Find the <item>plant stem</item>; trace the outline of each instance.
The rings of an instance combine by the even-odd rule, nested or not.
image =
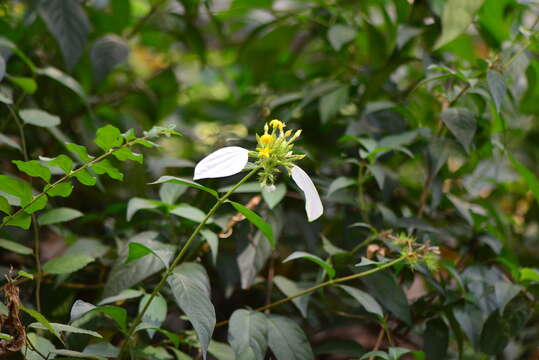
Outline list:
[[[119,356],[120,360],[127,349],[127,347],[136,328],[140,323],[145,313],[153,300],[165,284],[168,277],[172,275],[175,267],[179,264],[189,247],[196,238],[207,222],[211,217],[219,208],[235,191],[240,186],[258,171],[261,167],[257,167],[253,169],[246,175],[224,195],[218,199],[218,200],[195,229],[180,251],[166,271],[158,284],[153,290],[148,300],[131,325],[126,335],[126,339],[122,346]]]
[[[34,203],[42,197],[46,195],[49,191],[53,189],[60,184],[66,181],[74,176],[78,173],[86,169],[91,167],[122,148],[129,147],[135,144],[139,141],[148,139],[150,136],[143,136],[143,137],[132,140],[116,148],[112,149],[96,158],[83,165],[77,169],[73,171],[56,181],[43,191],[34,197],[29,203],[22,207],[11,215],[5,217],[0,225],[0,230],[6,225],[14,218],[18,215],[23,212]]]
[[[392,261],[369,270],[363,272],[329,280],[299,292],[295,294],[272,303],[255,309],[254,311],[261,312],[292,300],[296,298],[310,293],[330,285],[334,285],[339,283],[348,281],[366,276],[377,272],[390,267],[404,260],[406,256],[402,256]],[[216,328],[226,325],[230,321],[226,320],[216,324]]]

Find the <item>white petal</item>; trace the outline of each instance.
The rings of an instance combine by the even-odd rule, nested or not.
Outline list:
[[[296,166],[294,166],[291,171],[292,178],[298,186],[305,194],[305,207],[307,215],[309,221],[313,221],[322,215],[323,211],[323,206],[321,200],[317,191],[312,181],[306,172],[300,168]]]
[[[243,170],[248,161],[248,150],[235,146],[231,146],[222,148],[212,153],[204,158],[196,165],[194,173],[194,180],[209,178],[219,178],[233,175]]]

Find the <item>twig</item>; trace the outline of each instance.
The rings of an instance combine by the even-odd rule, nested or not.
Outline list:
[[[377,272],[390,267],[404,260],[406,258],[402,255],[401,257],[372,269],[363,272],[329,280],[299,292],[295,294],[279,300],[270,304],[257,308],[253,311],[261,312],[274,307],[315,291],[330,285],[334,285],[339,283],[348,281],[366,276]],[[216,324],[215,327],[220,327],[228,324],[229,320],[225,320]]]
[[[157,11],[167,0],[162,0],[152,5],[148,13],[139,20],[134,26],[126,35],[126,39],[130,39],[135,35],[136,35],[145,24]]]

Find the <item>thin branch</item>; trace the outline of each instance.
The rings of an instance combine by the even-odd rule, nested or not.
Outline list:
[[[380,266],[363,272],[329,280],[299,292],[295,294],[279,300],[270,304],[257,308],[253,311],[261,312],[292,300],[315,291],[324,287],[348,281],[366,276],[372,274],[390,267],[404,260],[406,258],[402,255],[401,257]],[[225,320],[216,324],[215,327],[220,327],[228,324],[229,320]]]

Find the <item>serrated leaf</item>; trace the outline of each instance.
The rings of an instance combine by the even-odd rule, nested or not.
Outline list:
[[[59,45],[68,69],[72,70],[78,61],[83,52],[87,42],[87,38],[91,28],[90,24],[81,3],[77,1],[53,0],[50,0],[40,3],[39,12],[44,21],[47,26],[48,30],[52,33]]]
[[[65,145],[67,149],[71,152],[76,154],[83,162],[88,162],[94,159],[90,155],[89,157],[86,147],[77,144],[71,143],[66,143]]]
[[[105,126],[98,129],[96,133],[96,137],[94,141],[96,145],[98,145],[102,150],[106,152],[112,148],[121,146],[124,139],[119,129],[109,124]]]
[[[34,310],[25,307],[25,306],[21,305],[20,308],[29,315],[40,323],[48,330],[56,336],[60,341],[60,342],[64,343],[63,340],[57,331],[52,326],[50,322],[40,313]]]
[[[212,195],[217,198],[218,198],[218,193],[214,190],[199,184],[191,180],[179,178],[171,176],[163,176],[154,182],[150,183],[151,184],[173,183],[185,185],[196,188],[200,190],[204,191]]]
[[[247,220],[248,220],[260,230],[271,244],[274,249],[275,247],[275,241],[273,237],[273,231],[270,225],[266,223],[263,219],[254,212],[247,208],[243,205],[236,202],[230,201],[230,202],[238,212],[245,216]]]
[[[447,127],[468,153],[469,153],[471,143],[475,134],[477,126],[474,114],[463,108],[450,108],[442,111],[441,118]]]
[[[207,351],[213,332],[216,321],[215,310],[210,300],[210,286],[208,277],[205,269],[200,264],[192,263],[183,263],[174,269],[172,274],[167,281],[172,291],[177,304],[185,313],[192,324],[197,334],[200,343],[204,358],[206,358]]]
[[[93,45],[90,53],[92,64],[92,70],[97,82],[101,81],[113,70],[118,66],[126,62],[129,54],[129,47],[126,41],[114,34],[108,34],[96,40]]]
[[[63,154],[60,155],[47,161],[48,164],[52,166],[56,166],[60,168],[64,173],[65,174],[69,174],[71,171],[73,167],[73,163],[72,159],[67,156]]]
[[[52,209],[44,213],[38,217],[38,221],[40,225],[48,225],[60,223],[69,221],[77,218],[83,216],[83,213],[75,209],[64,207]]]
[[[88,186],[94,186],[96,183],[96,178],[91,175],[87,170],[84,169],[79,171],[74,175],[81,184]]]
[[[65,198],[70,196],[74,187],[70,181],[67,181],[59,184],[47,191],[47,195],[54,197],[58,196],[63,197]]]
[[[257,312],[240,309],[235,311],[230,318],[229,322],[228,337],[228,341],[234,351],[237,360],[264,359],[268,347],[267,338],[267,323],[265,315]]]
[[[24,109],[19,111],[19,115],[21,119],[22,119],[24,123],[42,127],[51,127],[60,125],[61,121],[59,117],[42,110],[38,109]]]
[[[187,204],[181,204],[171,209],[170,213],[199,223],[203,221],[206,215],[203,211],[197,208]]]
[[[121,161],[132,160],[137,162],[142,165],[144,159],[143,155],[138,153],[134,153],[129,147],[124,147],[115,151],[113,154],[117,159]]]
[[[379,316],[380,320],[384,316],[383,311],[381,307],[378,303],[372,296],[365,292],[350,286],[344,285],[338,285],[342,289],[356,300],[369,312]]]
[[[338,51],[342,48],[343,45],[349,42],[355,38],[357,31],[352,27],[347,25],[341,24],[336,24],[331,26],[328,32],[327,36],[330,43],[335,50]]]
[[[0,248],[1,248],[20,254],[25,255],[29,255],[33,253],[33,250],[30,248],[20,244],[19,243],[4,239],[0,239]]]
[[[34,177],[38,177],[42,179],[48,183],[51,177],[51,171],[47,167],[43,166],[40,162],[36,160],[24,161],[16,160],[11,161],[15,164],[20,171],[25,173],[30,176]]]
[[[277,360],[313,360],[314,356],[311,347],[307,338],[303,331],[294,321],[283,316],[275,315],[267,315],[268,333],[268,344]]]
[[[336,273],[333,267],[317,256],[303,251],[295,251],[284,260],[283,259],[283,263],[297,259],[306,259],[311,261],[317,264],[323,268],[327,273],[330,278],[334,278]]]
[[[65,332],[71,333],[84,334],[99,338],[102,338],[102,335],[94,331],[89,330],[76,327],[64,324],[54,323],[50,323],[50,324],[58,333]],[[29,327],[38,329],[47,330],[48,330],[43,324],[39,323],[33,323],[29,325]]]
[[[475,15],[482,5],[485,0],[477,0],[473,1],[465,0],[448,0],[445,4],[442,16],[442,33],[435,45],[435,49],[439,48],[453,40],[466,30],[473,20]]]
[[[95,260],[93,257],[85,255],[77,254],[67,254],[52,259],[47,262],[43,265],[43,271],[47,273],[54,274],[67,274],[75,272],[83,268],[87,265]]]
[[[101,175],[106,173],[107,175],[113,179],[123,181],[123,179],[124,175],[106,159],[103,159],[91,167],[97,174]]]

